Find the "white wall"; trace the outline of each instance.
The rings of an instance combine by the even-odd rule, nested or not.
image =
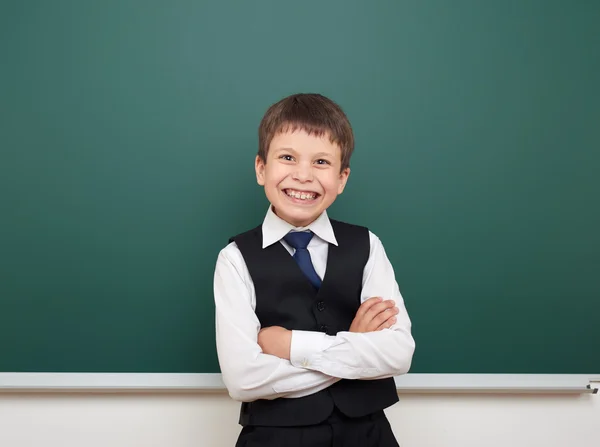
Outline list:
[[[0,447],[58,446],[63,447],[226,447],[233,446],[240,428],[237,424],[239,406],[224,394],[101,394],[55,393],[44,394],[6,393],[0,395]],[[408,395],[400,395],[401,401],[386,412],[402,447],[425,446],[430,447],[600,447],[600,395],[513,396],[505,395]]]

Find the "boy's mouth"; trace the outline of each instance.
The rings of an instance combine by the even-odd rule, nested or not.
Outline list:
[[[283,190],[284,194],[291,198],[304,201],[311,201],[316,199],[320,194],[315,192],[307,191],[301,191],[287,188]]]

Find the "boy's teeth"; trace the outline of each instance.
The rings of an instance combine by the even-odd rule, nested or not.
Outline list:
[[[315,198],[317,194],[313,193],[297,192],[298,191],[287,190],[286,193],[288,196],[303,200],[311,200]]]

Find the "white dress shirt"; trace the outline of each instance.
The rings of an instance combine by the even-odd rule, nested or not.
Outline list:
[[[330,386],[341,379],[379,379],[403,374],[409,371],[415,346],[411,331],[411,323],[396,281],[393,269],[377,236],[370,232],[370,254],[363,272],[361,302],[376,296],[393,300],[398,308],[397,321],[390,329],[366,333],[340,332],[334,337],[320,332],[292,330],[290,361],[263,353],[257,341],[261,325],[255,313],[256,297],[253,282],[241,253],[234,241],[219,252],[214,277],[214,294],[216,309],[216,342],[222,377],[231,397],[236,400],[248,402],[259,399],[296,398],[312,394]],[[307,247],[316,272],[322,279],[325,273],[329,244],[338,245],[326,211],[308,227],[296,228],[280,218],[269,208],[262,226],[263,248],[280,242],[292,256],[295,250],[281,239],[289,232],[310,230],[315,234]]]

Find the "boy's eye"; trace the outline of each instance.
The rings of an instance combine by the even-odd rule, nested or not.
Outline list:
[[[330,164],[328,160],[320,159],[318,161],[317,159],[317,164],[322,164],[320,165],[326,164]]]
[[[283,159],[287,161],[293,161],[293,157],[290,155],[282,155],[278,158]]]

